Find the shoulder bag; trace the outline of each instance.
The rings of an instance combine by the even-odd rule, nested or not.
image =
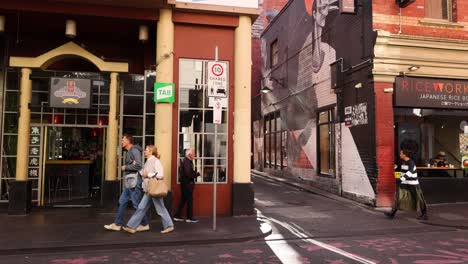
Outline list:
[[[154,177],[150,179],[147,186],[147,193],[152,197],[157,197],[159,198],[166,197],[168,193],[168,188],[164,180],[162,178],[161,180],[156,178],[157,177]]]

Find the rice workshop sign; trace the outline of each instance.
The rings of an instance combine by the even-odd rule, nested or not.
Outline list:
[[[396,77],[394,93],[394,105],[398,107],[425,108],[460,109],[466,110],[468,107],[468,81],[462,80],[439,79],[427,78],[405,77]]]

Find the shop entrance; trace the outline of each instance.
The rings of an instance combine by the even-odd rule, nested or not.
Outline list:
[[[59,207],[90,207],[99,205],[103,179],[104,175],[105,154],[105,146],[106,128],[100,127],[85,126],[81,127],[69,126],[47,126],[44,131],[44,145],[43,172],[42,204],[46,206]]]

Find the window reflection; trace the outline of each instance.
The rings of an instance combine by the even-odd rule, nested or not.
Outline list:
[[[202,175],[197,179],[197,183],[206,183],[212,182],[215,171],[218,173],[218,182],[227,182],[226,164],[227,156],[227,147],[228,109],[228,98],[223,99],[222,124],[217,125],[215,134],[215,125],[213,122],[212,98],[207,97],[206,91],[207,87],[206,77],[208,73],[206,67],[207,61],[186,59],[181,59],[179,62],[179,115],[179,156],[181,159],[185,155],[184,150],[188,148],[194,149],[196,154],[196,170]]]

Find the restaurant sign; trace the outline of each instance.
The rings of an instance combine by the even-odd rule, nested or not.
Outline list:
[[[394,93],[394,105],[398,107],[429,108],[460,109],[468,109],[468,81],[462,80],[439,79],[410,77],[396,77]]]
[[[91,80],[87,79],[54,78],[51,78],[50,93],[49,101],[50,107],[63,108],[74,108],[89,109],[91,105]]]

